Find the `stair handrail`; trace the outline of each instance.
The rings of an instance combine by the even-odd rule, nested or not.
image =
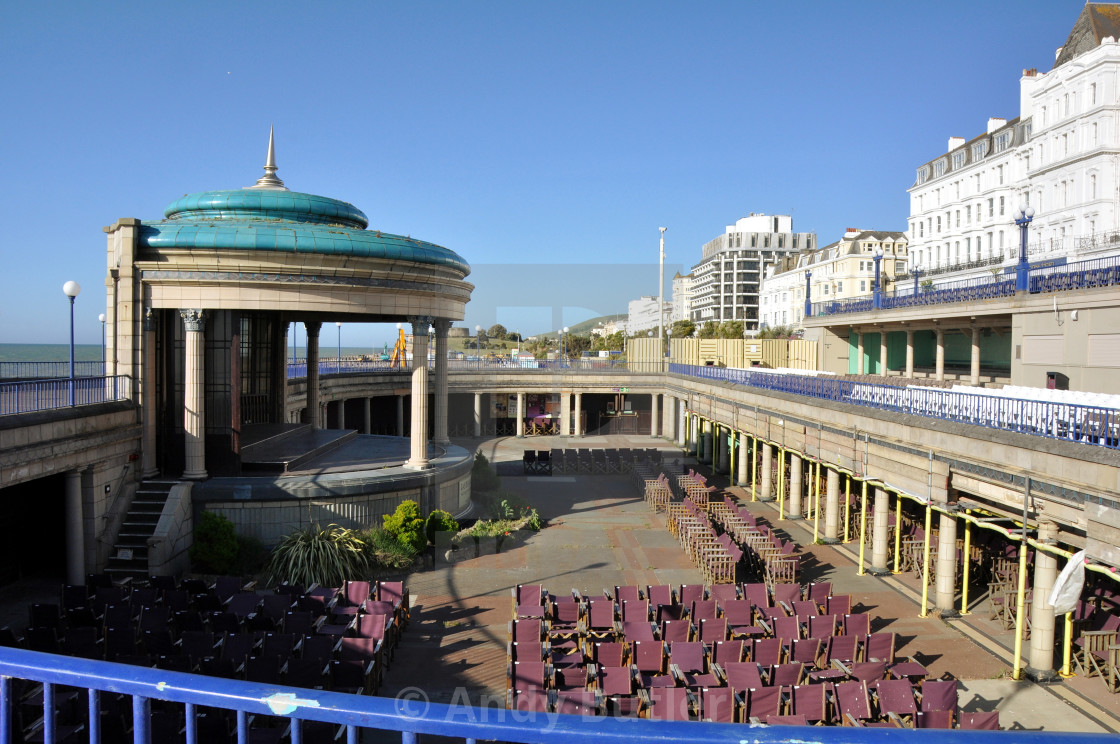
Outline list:
[[[101,533],[98,538],[99,543],[106,544],[112,541],[105,539],[109,532],[111,516],[115,513],[117,504],[125,481],[125,477],[130,469],[132,462],[126,462],[122,469],[117,486],[113,494],[109,505],[102,515],[103,524]]]

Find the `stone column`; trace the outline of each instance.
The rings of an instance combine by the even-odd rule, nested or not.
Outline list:
[[[519,391],[516,395],[516,438],[524,438],[525,409],[526,401],[526,394]]]
[[[944,361],[945,357],[944,332],[942,329],[937,329],[935,333],[936,337],[935,377],[939,381],[944,381]]]
[[[871,565],[868,572],[874,575],[885,575],[891,573],[888,566],[889,548],[889,496],[886,490],[876,487],[874,491],[872,536],[872,554]]]
[[[482,394],[478,393],[474,393],[474,437],[481,437],[482,433]]]
[[[980,381],[980,329],[974,326],[971,330],[971,347],[970,370],[970,383],[975,386],[979,385]]]
[[[658,420],[659,414],[659,408],[658,393],[651,394],[650,436],[656,438],[659,434],[659,424]]]
[[[737,472],[736,485],[740,487],[746,487],[750,485],[750,470],[751,462],[754,456],[749,443],[750,441],[744,432],[739,432],[739,438],[740,444],[736,460]]]
[[[661,424],[662,428],[661,435],[662,437],[671,441],[675,440],[673,429],[675,404],[675,398],[665,394],[662,407],[662,420]]]
[[[143,321],[143,375],[140,386],[143,430],[142,478],[152,478],[160,474],[156,458],[157,448],[156,430],[158,425],[157,420],[156,377],[156,320],[152,309],[147,308]],[[284,383],[287,388],[286,377]]]
[[[185,328],[184,399],[185,468],[182,478],[192,480],[201,480],[207,478],[205,460],[205,311],[200,309],[180,310]]]
[[[1048,552],[1036,549],[1035,553],[1033,597],[1030,611],[1031,627],[1029,662],[1026,671],[1027,677],[1035,681],[1050,681],[1057,678],[1054,668],[1055,611],[1048,600],[1058,574],[1057,561],[1054,555]],[[1058,533],[1056,523],[1049,521],[1039,522],[1038,541],[1044,544],[1054,544]]]
[[[84,528],[83,508],[80,471],[74,470],[65,473],[65,530],[67,546],[67,584],[85,584]]]
[[[363,428],[362,430],[365,435],[370,435],[372,432],[371,409],[371,399],[367,396],[363,397]]]
[[[714,421],[711,426],[711,461],[713,474],[723,472],[723,460],[724,452],[722,444],[722,426]]]
[[[957,519],[953,514],[939,513],[939,531],[935,580],[935,606],[942,617],[950,617],[958,614],[954,608],[955,602],[955,585],[957,569],[957,549],[956,545]]]
[[[571,428],[570,415],[570,393],[562,391],[560,395],[561,416],[560,425],[560,436],[566,436],[570,435]]]
[[[345,399],[339,399],[337,402],[337,429],[345,429]]]
[[[830,544],[839,543],[840,507],[840,472],[832,468],[828,468],[826,479],[826,494],[824,508],[824,529],[823,542]]]
[[[788,455],[790,463],[790,469],[787,514],[787,519],[800,519],[803,511],[802,504],[803,487],[802,468],[802,458],[791,451]]]
[[[888,372],[887,359],[887,332],[885,328],[880,329],[880,351],[879,368],[881,376],[887,376]]]
[[[678,444],[682,447],[686,446],[687,436],[687,422],[688,422],[684,400],[679,401],[678,422]]]
[[[582,394],[577,391],[574,395],[573,428],[572,431],[574,437],[580,437],[583,435],[582,414]]]
[[[450,445],[448,434],[448,331],[451,325],[450,319],[435,319],[434,325],[435,331],[435,357],[434,362],[435,384],[434,409],[434,427],[433,442],[438,445]]]
[[[404,437],[404,395],[397,395],[396,398],[397,408],[396,424],[397,437]]]
[[[761,466],[760,470],[761,476],[759,499],[761,501],[772,501],[774,498],[773,494],[772,459],[773,449],[771,445],[765,442],[760,445]]]
[[[305,322],[307,367],[305,404],[307,416],[307,423],[314,429],[321,428],[319,385],[319,335],[321,327],[321,322]]]
[[[865,357],[864,348],[864,334],[861,332],[857,332],[857,374],[861,375],[865,373],[864,355]]]
[[[913,378],[914,372],[914,332],[911,328],[906,331],[906,363],[905,376],[908,378]]]
[[[404,467],[419,470],[430,467],[427,455],[428,438],[428,338],[431,318],[423,316],[409,317],[412,328],[413,338],[413,347],[410,428],[411,455]]]

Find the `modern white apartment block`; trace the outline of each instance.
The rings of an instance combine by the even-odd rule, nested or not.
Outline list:
[[[765,267],[774,264],[783,256],[816,249],[815,233],[794,233],[792,216],[752,214],[726,227],[725,233],[705,244],[702,250],[702,260],[691,268],[693,278],[690,319],[699,324],[737,320],[743,321],[746,332],[757,332],[759,325],[759,290]]]
[[[1053,259],[1071,261],[1120,252],[1120,193],[1116,185],[1120,176],[1120,42],[1120,4],[1089,3],[1085,5],[1064,46],[1057,51],[1054,67],[1046,74],[1026,69],[1020,81],[1020,116],[1012,120],[990,119],[985,133],[970,140],[950,137],[948,151],[918,168],[910,194],[909,239],[914,268],[936,282],[981,276],[1017,261],[1021,233],[1013,221],[1020,205],[1026,202],[1036,211],[1027,242],[1031,262]]]
[[[672,308],[670,316],[670,323],[690,319],[690,314],[693,280],[693,274],[681,275],[678,271],[672,279]]]
[[[799,330],[803,318],[807,283],[811,302],[823,302],[871,295],[873,289],[875,255],[881,251],[880,270],[885,288],[889,289],[899,276],[906,275],[908,267],[908,245],[905,232],[889,231],[868,231],[849,228],[842,239],[820,249],[783,257],[766,273],[760,292],[760,321],[767,327],[791,326]]]
[[[630,301],[628,305],[628,319],[626,325],[626,332],[632,335],[652,330],[656,333],[659,324],[658,309],[658,298],[654,296],[644,296],[638,299]],[[662,321],[668,329],[672,305],[668,301],[662,304]]]

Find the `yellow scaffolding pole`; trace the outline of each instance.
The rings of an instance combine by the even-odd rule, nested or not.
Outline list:
[[[931,529],[932,511],[931,505],[927,502],[925,513],[925,531],[923,551],[923,565],[921,574],[922,586],[922,606],[920,614],[923,618],[927,616],[927,609],[929,578],[930,538]]]
[[[1017,680],[1021,679],[1022,671],[1021,653],[1023,636],[1025,600],[1026,577],[1027,543],[1025,538],[1020,545],[1019,569],[1016,604],[1015,640],[1014,647],[1014,661],[1012,679]]]
[[[900,557],[901,543],[902,521],[902,493],[896,492],[896,514],[895,545],[893,574],[900,574]]]
[[[963,556],[962,579],[962,596],[960,613],[962,616],[970,614],[968,608],[968,591],[970,576],[971,534],[971,522],[967,517],[969,510],[965,510],[964,529]]]
[[[1073,623],[1073,612],[1065,613],[1064,623],[1063,662],[1062,668],[1059,672],[1060,676],[1068,678],[1074,676],[1071,671],[1071,654]]]
[[[850,522],[850,509],[851,487],[851,475],[846,473],[845,478],[844,518],[844,534],[843,541],[846,545],[850,540],[849,528]]]
[[[862,484],[861,511],[860,520],[860,536],[859,563],[857,575],[861,576],[865,574],[864,564],[865,560],[866,542],[867,500],[867,481],[863,479]]]

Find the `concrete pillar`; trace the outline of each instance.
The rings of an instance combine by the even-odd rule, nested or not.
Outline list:
[[[305,404],[307,416],[307,423],[314,429],[321,428],[319,385],[319,335],[321,327],[321,322],[305,322],[307,367],[306,380],[306,393]]]
[[[881,328],[879,336],[880,340],[879,369],[879,373],[883,376],[887,376],[888,372],[887,359],[887,332],[885,328]]]
[[[156,458],[157,448],[156,431],[157,427],[156,372],[157,367],[156,356],[156,322],[153,310],[149,307],[146,311],[143,321],[143,358],[142,379],[140,385],[143,436],[142,459],[142,478],[152,478],[160,474]],[[286,378],[283,385],[287,387]]]
[[[686,447],[688,422],[685,403],[679,400],[678,423],[678,444],[682,447]]]
[[[871,565],[867,572],[877,575],[889,574],[890,570],[888,566],[889,548],[889,495],[883,488],[874,488],[872,539],[872,554]]]
[[[935,580],[935,605],[941,616],[956,616],[955,603],[955,585],[957,570],[957,549],[956,545],[957,519],[953,514],[940,513]]]
[[[935,333],[936,338],[935,365],[935,376],[938,381],[944,381],[944,361],[945,357],[944,332],[942,329],[937,329]]]
[[[750,485],[750,472],[751,462],[754,455],[751,449],[750,442],[750,438],[746,436],[745,432],[740,432],[739,437],[740,445],[738,451],[736,460],[737,472],[736,484],[740,487],[746,487]]]
[[[975,386],[980,385],[980,329],[974,326],[971,330],[971,347],[970,370],[970,383]]]
[[[67,546],[67,584],[85,584],[84,523],[80,471],[75,470],[66,472],[65,477],[65,530]]]
[[[1035,550],[1033,597],[1031,608],[1031,629],[1029,661],[1026,671],[1028,678],[1037,681],[1049,681],[1057,678],[1054,668],[1055,617],[1053,606],[1048,601],[1058,573],[1057,561],[1054,555],[1042,550]],[[1055,542],[1058,534],[1056,523],[1048,521],[1043,521],[1039,523],[1038,538],[1040,543],[1051,544]]]
[[[651,397],[650,436],[656,438],[659,434],[659,397],[657,393],[653,393]]]
[[[857,332],[857,374],[861,375],[865,373],[865,369],[864,358],[865,354],[864,347],[864,334],[861,332]]]
[[[339,399],[336,404],[337,406],[336,420],[337,420],[337,429],[345,429],[345,399]]]
[[[693,452],[698,462],[701,461],[702,453],[702,431],[703,427],[701,418],[697,415],[693,416],[692,434],[693,438],[692,447]]]
[[[446,445],[450,444],[448,433],[448,331],[451,325],[450,319],[441,319],[434,320],[435,338],[434,369],[435,376],[434,423],[433,442],[439,445]]]
[[[914,332],[911,328],[906,331],[906,360],[905,377],[909,378],[913,378],[914,370]]]
[[[428,338],[431,318],[422,316],[408,318],[412,326],[413,342],[410,430],[411,456],[404,466],[410,469],[422,470],[430,467],[427,454],[428,441]]]
[[[364,434],[368,435],[372,433],[371,408],[371,399],[366,395],[363,399],[363,426],[362,430]]]
[[[675,398],[671,396],[666,395],[663,402],[662,411],[662,429],[661,436],[671,441],[675,441],[675,434],[673,429],[675,421]]]
[[[787,519],[801,519],[803,509],[802,500],[803,488],[802,465],[803,461],[801,457],[793,452],[789,452],[790,473],[789,480],[787,511]]]
[[[570,393],[562,391],[560,395],[560,408],[561,412],[560,431],[560,436],[568,436],[571,430],[570,413]]]
[[[761,479],[759,497],[759,501],[771,501],[774,499],[773,492],[772,462],[773,448],[769,443],[762,443],[760,447],[761,463],[760,474],[761,472]]]
[[[711,429],[711,457],[712,469],[714,473],[722,473],[724,470],[724,456],[725,450],[723,444],[723,428],[720,424],[713,422]]]
[[[516,417],[516,438],[524,438],[525,411],[526,401],[526,394],[519,391],[516,395],[516,409],[515,413]]]
[[[824,530],[823,539],[825,543],[833,544],[839,542],[840,508],[840,474],[836,469],[828,468],[826,479],[826,494],[824,502]]]
[[[404,395],[397,395],[396,404],[397,402],[396,431],[398,437],[404,437]]]
[[[205,461],[205,310],[180,310],[186,332],[184,374],[184,427],[185,441],[184,448],[185,462],[184,479],[199,480],[207,478]]]
[[[582,410],[582,394],[577,391],[574,395],[573,428],[573,436],[580,437],[583,435]]]
[[[482,394],[478,393],[474,393],[474,437],[481,437],[482,433]]]

